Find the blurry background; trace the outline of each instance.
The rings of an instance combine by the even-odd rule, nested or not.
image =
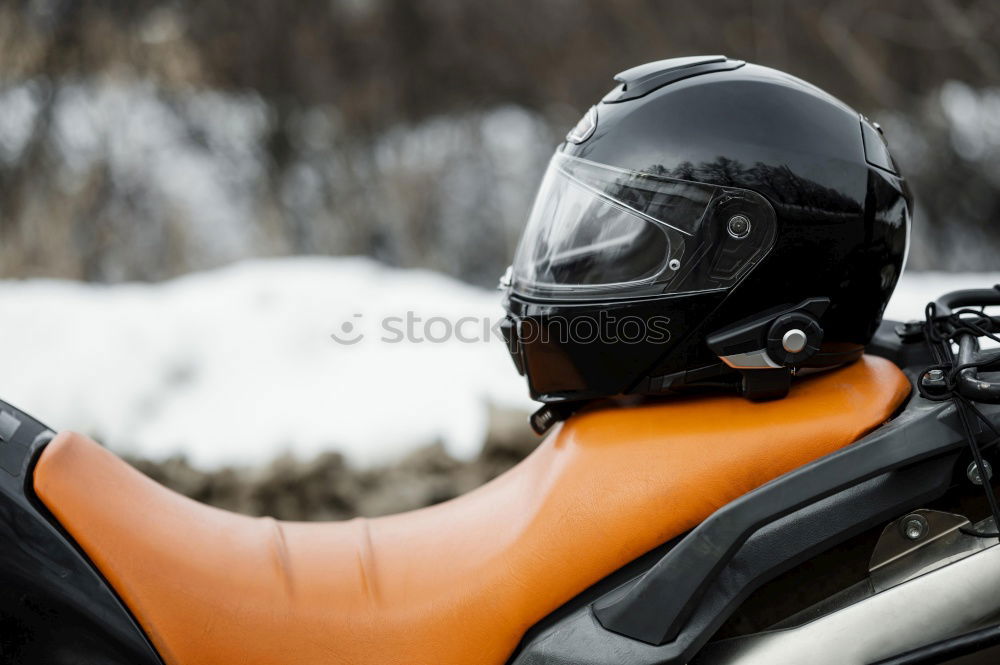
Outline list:
[[[528,0],[497,3],[450,0],[300,0],[75,2],[71,0],[0,1],[0,345],[6,357],[0,395],[57,427],[80,428],[134,459],[149,473],[203,500],[248,512],[310,518],[382,513],[443,500],[496,474],[535,445],[522,419],[531,404],[499,343],[337,346],[329,337],[344,321],[400,314],[497,316],[493,284],[509,261],[548,155],[583,112],[612,86],[612,74],[641,62],[688,54],[721,53],[782,69],[818,84],[881,123],[918,200],[908,271],[890,315],[909,319],[948,285],[1000,278],[925,271],[997,271],[1000,259],[1000,4],[989,0],[685,1]]]

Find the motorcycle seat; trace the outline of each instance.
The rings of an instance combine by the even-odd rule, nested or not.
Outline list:
[[[910,382],[891,362],[868,355],[850,366],[795,381],[788,398],[757,404],[735,396],[701,396],[585,410],[558,427],[518,466],[470,493],[444,503],[405,514],[332,523],[295,523],[243,516],[202,505],[158,485],[85,436],[64,431],[45,447],[33,471],[34,492],[125,602],[167,665],[362,664],[503,665],[529,627],[584,589],[653,548],[690,529],[720,507],[772,479],[853,442],[891,417],[910,394]]]

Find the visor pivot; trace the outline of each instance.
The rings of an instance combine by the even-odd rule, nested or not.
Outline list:
[[[741,239],[745,238],[749,235],[751,228],[751,223],[748,217],[742,214],[733,216],[729,219],[727,228],[729,235],[735,239]]]

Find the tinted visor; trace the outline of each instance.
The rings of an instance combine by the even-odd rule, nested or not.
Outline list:
[[[512,284],[514,291],[529,297],[556,299],[602,297],[618,297],[724,289],[734,284],[766,254],[775,239],[774,211],[763,197],[748,190],[710,186],[647,172],[623,170],[556,152],[544,177],[513,264]]]

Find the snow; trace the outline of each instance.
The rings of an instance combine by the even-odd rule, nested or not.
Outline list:
[[[476,321],[497,322],[501,315],[498,293],[468,286],[432,272],[392,269],[362,258],[298,258],[251,261],[162,283],[107,286],[48,280],[0,281],[0,306],[6,325],[0,328],[0,347],[4,351],[0,396],[58,429],[75,429],[96,436],[116,451],[160,459],[182,452],[198,467],[263,463],[286,451],[305,458],[327,449],[340,450],[354,465],[367,466],[394,459],[416,447],[440,440],[452,454],[465,459],[478,453],[486,434],[491,406],[526,411],[532,409],[523,379],[516,374],[500,339]],[[1000,274],[907,273],[887,310],[887,317],[903,320],[920,318],[926,301],[953,289],[991,286],[1000,281]],[[454,337],[440,344],[427,340],[445,334],[445,322],[431,318],[475,317],[462,327],[465,343]],[[423,341],[384,341],[396,337],[382,326],[388,316],[391,330],[400,330],[408,312],[421,321],[412,329]],[[356,344],[338,344],[332,333],[348,341],[364,334]]]
[[[886,309],[884,317],[893,320],[906,321],[924,318],[924,309],[928,302],[952,291],[975,288],[990,288],[1000,283],[1000,272],[980,273],[967,272],[955,273],[930,271],[926,272],[905,271]]]
[[[527,411],[532,406],[500,339],[474,343],[382,342],[381,320],[388,316],[475,317],[495,322],[501,314],[498,293],[473,288],[430,272],[393,270],[364,259],[299,258],[249,262],[156,285],[99,286],[57,281],[0,282],[0,308],[9,324],[0,329],[0,344],[5,358],[0,396],[56,428],[76,429],[92,434],[117,451],[159,459],[181,451],[204,469],[227,463],[252,464],[268,461],[284,450],[305,457],[327,449],[341,450],[354,464],[368,465],[394,458],[415,447],[440,440],[453,455],[466,458],[478,452],[486,432],[490,405]],[[367,336],[355,345],[341,345],[330,337],[347,321]],[[427,331],[434,338],[443,333],[439,321]],[[470,324],[462,330],[468,339],[476,331]]]

